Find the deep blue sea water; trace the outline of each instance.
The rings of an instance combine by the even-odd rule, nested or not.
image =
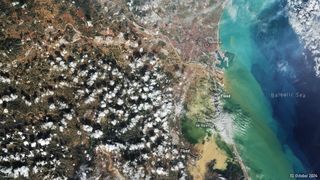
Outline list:
[[[313,69],[313,59],[305,49],[289,23],[286,10],[286,0],[280,0],[275,2],[272,6],[266,9],[259,14],[256,22],[251,29],[252,38],[264,58],[259,58],[252,63],[251,70],[252,73],[260,85],[265,95],[272,106],[274,119],[276,119],[279,127],[277,131],[278,138],[284,149],[290,149],[287,153],[292,153],[297,158],[296,162],[292,162],[297,173],[305,173],[314,172],[320,174],[320,78],[315,77],[315,73]]]

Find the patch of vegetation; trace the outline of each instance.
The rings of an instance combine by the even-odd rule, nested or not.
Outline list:
[[[228,161],[227,164],[227,168],[224,170],[215,169],[215,162],[213,161],[209,163],[208,164],[208,171],[206,174],[206,178],[204,179],[219,179],[223,177],[224,179],[233,180],[237,180],[244,179],[244,176],[241,168],[239,164],[232,161]]]
[[[208,78],[203,78],[196,82],[195,86],[189,90],[187,99],[185,105],[186,112],[181,119],[182,132],[187,140],[191,143],[194,144],[201,142],[205,137],[208,133],[206,128],[197,127],[196,124],[198,122],[204,122],[214,113],[215,109],[213,103],[211,99],[211,88],[212,84]]]
[[[195,88],[190,89],[190,92],[188,93],[189,99],[190,100],[186,102],[187,114],[186,112],[187,117],[191,118],[192,119],[194,118],[200,121],[206,119],[206,114],[213,114],[215,109],[213,103],[211,99],[211,95],[210,90],[211,84],[208,79],[202,79],[196,86]]]
[[[226,160],[227,166],[225,169],[217,169],[216,166],[216,159],[214,159],[207,163],[207,171],[205,175],[205,179],[220,179],[237,180],[244,179],[244,175],[240,166],[239,163],[230,159]]]
[[[160,40],[159,39],[158,46],[162,47],[166,46],[166,43],[164,41]]]
[[[9,55],[12,54],[18,54],[18,53],[21,49],[21,39],[15,38],[6,38],[2,40],[0,38],[0,51],[3,50],[5,50]]]

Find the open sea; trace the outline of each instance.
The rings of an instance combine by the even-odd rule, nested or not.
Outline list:
[[[304,49],[302,44],[290,24],[287,15],[286,0],[233,0],[228,3],[221,18],[219,34],[223,50],[236,54],[232,65],[225,72],[225,88],[231,94],[233,102],[239,105],[244,115],[240,116],[235,120],[239,130],[235,138],[237,145],[244,162],[248,167],[249,174],[254,179],[290,179],[290,173],[317,173],[320,177],[320,78],[316,77],[313,69],[314,63],[313,59],[308,51]]]

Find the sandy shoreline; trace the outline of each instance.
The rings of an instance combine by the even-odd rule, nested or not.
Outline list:
[[[232,144],[232,146],[233,152],[236,157],[236,159],[239,163],[244,175],[245,179],[252,179],[249,176],[247,168],[244,163],[239,153],[235,144]],[[222,5],[222,11],[219,19],[218,26],[216,33],[216,37],[219,43],[218,42],[217,47],[218,51],[223,52],[222,47],[221,49],[220,43],[223,43],[220,40],[220,25],[222,16],[227,4],[231,3],[230,2],[230,0],[225,0]]]

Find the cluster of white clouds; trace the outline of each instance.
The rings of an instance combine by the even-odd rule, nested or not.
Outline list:
[[[299,36],[305,47],[307,49],[311,52],[314,58],[315,62],[315,66],[314,68],[317,76],[320,77],[320,0],[288,0],[289,20],[291,25],[295,31]]]

